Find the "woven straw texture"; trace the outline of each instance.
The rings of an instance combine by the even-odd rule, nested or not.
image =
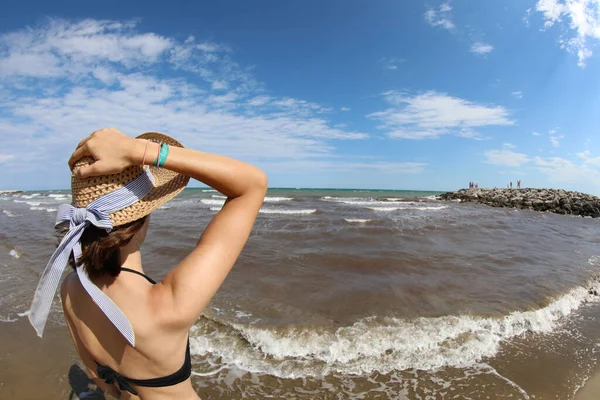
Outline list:
[[[187,185],[190,178],[164,168],[149,167],[154,177],[155,182],[154,187],[144,198],[132,205],[109,215],[114,227],[120,226],[144,217],[180,193]],[[82,179],[72,175],[71,185],[73,206],[83,208],[99,197],[123,187],[143,173],[144,169],[141,165],[134,165],[117,174],[93,177]],[[136,137],[159,143],[165,143],[170,146],[183,147],[178,141],[166,135],[154,132],[149,132]],[[94,162],[92,157],[84,157],[75,164],[74,169]],[[146,157],[155,158],[153,154]]]

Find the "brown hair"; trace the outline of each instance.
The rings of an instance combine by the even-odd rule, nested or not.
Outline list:
[[[127,245],[133,237],[143,226],[148,216],[145,216],[139,219],[117,227],[107,233],[105,229],[96,227],[92,225],[88,226],[84,231],[80,239],[82,251],[81,256],[75,261],[72,254],[70,258],[70,263],[73,268],[83,265],[90,278],[108,276],[117,277],[121,271],[120,247]]]

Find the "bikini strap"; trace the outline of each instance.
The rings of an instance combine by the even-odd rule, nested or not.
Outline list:
[[[141,276],[148,280],[150,283],[155,284],[157,283],[153,280],[153,279],[146,275],[138,271],[124,267],[121,267],[121,271],[124,271],[133,273]]]

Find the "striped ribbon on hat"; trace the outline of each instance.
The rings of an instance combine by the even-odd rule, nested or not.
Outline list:
[[[76,260],[81,254],[81,248],[80,239],[86,227],[91,224],[110,232],[113,227],[110,214],[132,205],[148,194],[154,186],[154,178],[150,169],[146,169],[143,173],[125,186],[102,196],[93,201],[84,208],[76,208],[68,204],[63,204],[59,208],[56,220],[56,225],[69,221],[69,230],[51,257],[42,274],[34,295],[31,307],[28,313],[29,320],[39,336],[42,337],[47,318],[62,275],[68,263],[69,257],[72,252]],[[86,271],[80,265],[76,270],[83,287],[99,307],[132,346],[135,346],[135,336],[130,322],[119,307],[91,281]]]

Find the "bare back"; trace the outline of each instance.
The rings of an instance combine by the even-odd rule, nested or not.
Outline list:
[[[187,340],[187,331],[167,328],[161,321],[161,312],[153,307],[155,293],[156,289],[142,277],[120,275],[110,287],[103,290],[121,309],[131,322],[136,336],[136,348],[132,347],[88,295],[75,273],[71,273],[64,281],[61,288],[61,295],[65,316],[74,344],[90,373],[99,386],[110,392],[115,393],[111,387],[98,378],[96,371],[97,363],[111,368],[126,377],[134,379],[144,379],[155,378],[169,375],[181,368],[185,355]],[[154,388],[132,385],[139,394],[139,398],[164,399],[200,399],[194,391],[189,378],[182,383],[172,386]],[[138,398],[123,390],[120,398],[133,399]]]

